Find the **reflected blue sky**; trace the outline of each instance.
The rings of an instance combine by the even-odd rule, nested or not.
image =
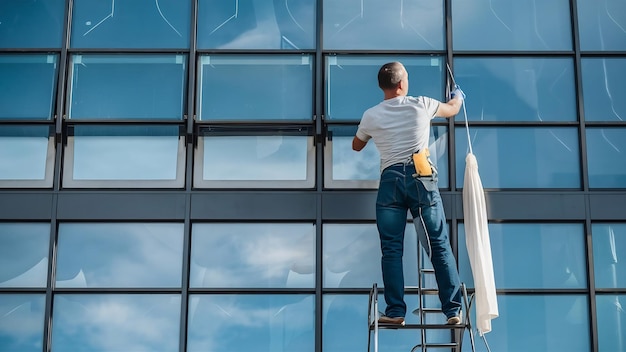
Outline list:
[[[586,132],[587,149],[588,157],[589,183],[590,188],[621,188],[626,187],[626,163],[622,162],[625,158],[626,148],[626,128],[597,128],[587,127]]]
[[[596,296],[597,317],[598,327],[598,351],[626,351],[626,312],[623,305],[626,303],[626,295],[622,294],[618,295],[606,294],[601,294]]]
[[[45,287],[48,273],[48,259],[50,232],[50,223],[0,223],[0,287]]]
[[[59,232],[56,274],[56,287],[180,287],[181,283],[183,240],[183,224],[135,223],[124,224],[106,223],[64,223],[59,225]]]
[[[619,98],[626,95],[626,81],[622,78],[626,76],[626,59],[622,58],[581,58],[582,73],[585,121],[622,121],[626,120],[626,100]]]
[[[39,352],[42,350],[43,337],[43,325],[45,302],[45,294],[0,294],[0,350],[4,352]]]
[[[190,287],[261,287],[265,288],[304,287],[315,287],[315,227],[311,224],[268,224],[264,223],[244,224],[194,224],[192,236]]]
[[[5,136],[0,136],[0,180],[44,180],[46,176],[46,170],[48,159],[49,136],[21,136],[17,137]]]
[[[63,24],[65,4],[65,0],[47,0],[43,1],[0,1],[0,39],[0,47],[7,48],[60,48],[63,35]]]
[[[594,223],[592,226],[592,237],[593,243],[595,284],[597,288],[615,288],[626,287],[626,249],[626,224]],[[626,316],[624,322],[626,328]]]
[[[180,296],[176,295],[154,294],[73,294],[61,295],[57,294],[54,298],[54,308],[52,326],[52,351],[85,352],[125,351],[140,352],[176,352],[179,346]]]
[[[577,11],[579,22],[580,44],[582,50],[624,50],[624,43],[626,43],[626,3],[621,0],[576,0],[578,11]]]

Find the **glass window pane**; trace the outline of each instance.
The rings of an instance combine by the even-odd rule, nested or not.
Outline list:
[[[383,287],[382,274],[380,266],[381,250],[376,224],[323,224],[323,284],[325,288],[371,288],[374,283],[378,283],[378,287]],[[405,286],[417,286],[417,238],[415,228],[412,223],[408,223],[405,230],[403,265],[405,278]]]
[[[576,128],[558,127],[504,127],[500,128],[492,127],[474,127],[470,129],[473,151],[477,158],[482,183],[484,188],[572,188],[579,189],[581,186],[579,146],[578,137]],[[456,132],[456,178],[458,187],[462,188],[464,180],[465,160],[468,150],[467,132],[465,127],[457,127]]]
[[[56,287],[180,287],[181,283],[183,240],[183,224],[149,223],[121,224],[106,223],[61,223],[59,227],[56,268]]]
[[[199,138],[194,169],[194,187],[230,187],[253,188],[312,188],[315,184],[315,148],[312,136],[283,135],[277,133],[273,135],[231,135],[227,136],[211,135]]]
[[[57,71],[57,54],[1,54],[0,59],[0,92],[0,120],[5,119],[51,119],[54,114],[54,105]]]
[[[624,156],[623,152],[626,151],[626,128],[592,128],[590,127],[586,129],[586,135],[588,159],[589,186],[593,188],[626,188],[626,163],[617,161],[624,160]]]
[[[391,2],[384,0],[323,0],[323,35],[324,49],[357,49],[400,50],[404,49],[417,50],[444,50],[444,25],[443,2],[426,0]]]
[[[185,104],[186,72],[186,55],[163,54],[93,55],[73,55],[70,73],[70,96],[68,104],[68,118],[76,119],[182,119]]]
[[[611,51],[626,50],[626,3],[622,0],[578,0],[576,1],[579,24],[580,45],[582,50],[596,51],[601,50]]]
[[[218,295],[190,295],[188,321],[187,352],[219,351],[234,351],[311,352],[315,351],[315,296],[299,294],[293,295],[262,295],[258,294],[254,295],[241,294],[233,295]]]
[[[583,82],[585,119],[588,121],[624,121],[626,118],[626,100],[622,99],[626,94],[626,81],[622,78],[626,77],[626,59],[622,58],[583,58],[581,61]]]
[[[0,47],[5,48],[61,48],[62,38],[65,8],[66,0],[26,1],[0,1],[0,40]]]
[[[191,1],[169,0],[145,1],[124,1],[106,0],[102,1],[88,0],[73,0],[71,46],[75,48],[188,48],[191,10]]]
[[[492,320],[492,331],[485,336],[492,351],[522,352],[532,351],[537,352],[567,351],[572,352],[585,352],[592,351],[589,323],[589,303],[586,296],[570,294],[558,294],[554,295],[498,295],[499,318]],[[470,352],[471,348],[467,332],[463,341],[463,352]],[[476,347],[482,347],[476,351],[485,351],[483,343],[475,332]],[[471,315],[475,316],[475,310]],[[602,349],[598,351],[606,351]]]
[[[329,137],[325,145],[325,177],[324,186],[330,188],[377,188],[380,175],[380,155],[373,142],[367,144],[365,148],[358,153],[352,150],[352,141],[356,132],[357,126],[328,126]],[[431,160],[435,165],[439,173],[439,188],[445,188],[449,187],[448,170],[448,160],[447,145],[448,141],[447,126],[435,126],[431,127],[429,150],[431,154]]]
[[[309,55],[209,55],[200,57],[198,97],[198,119],[205,120],[311,120],[313,103],[313,58]]]
[[[288,1],[270,0],[236,0],[232,1],[216,0],[199,0],[198,5],[198,47],[205,49],[309,49],[315,48],[316,2],[308,0],[292,0]]]
[[[326,56],[326,90],[325,94],[326,104],[325,118],[335,120],[350,120],[359,121],[365,111],[383,100],[383,92],[378,86],[377,74],[381,66],[387,62],[398,61],[403,63],[409,75],[410,82],[409,89],[409,95],[422,95],[431,97],[439,100],[443,100],[445,64],[441,57],[429,56],[382,56],[369,55],[365,56]]]
[[[518,1],[498,0],[466,0],[466,1],[452,1],[452,14],[453,42],[455,50],[518,50],[522,51],[557,50],[572,50],[569,0]]]
[[[587,279],[585,261],[586,254],[584,232],[582,224],[504,224],[490,223],[488,227],[491,247],[495,282],[498,289],[532,289],[583,288],[587,287]],[[465,230],[463,224],[459,224],[459,268],[461,279],[469,287],[474,287],[472,272],[467,251]]]
[[[55,155],[55,145],[50,126],[41,125],[37,126],[13,126],[5,125],[0,127],[0,187],[52,187]]]
[[[57,294],[54,297],[51,347],[52,351],[139,351],[172,352],[179,351],[179,346],[181,299],[177,294]]]
[[[623,307],[626,305],[626,295],[611,295],[601,294],[603,295],[596,295],[598,344],[598,351],[626,351],[626,315]]]
[[[42,352],[44,320],[45,300],[45,295],[41,294],[0,294],[0,350],[8,352]]]
[[[606,224],[596,223],[592,225],[592,232],[594,263],[595,283],[597,288],[626,288],[626,261],[624,257],[626,254],[626,224]]]
[[[64,187],[132,187],[137,188],[168,187],[172,188],[184,186],[185,143],[184,138],[179,137],[179,126],[89,126],[73,126],[73,134],[69,135],[66,152],[64,157],[63,182]]]
[[[47,283],[48,269],[48,261],[50,230],[50,224],[46,223],[0,223],[0,287],[46,287]],[[0,345],[2,340],[0,337]]]
[[[311,288],[315,286],[315,226],[311,224],[268,224],[264,223],[244,224],[194,224],[192,232],[190,287],[233,288]]]
[[[455,79],[467,95],[466,104],[468,119],[476,121],[526,121],[540,123],[544,121],[577,121],[573,60],[566,58],[466,58],[464,59],[455,59]],[[463,118],[462,111],[457,118]]]

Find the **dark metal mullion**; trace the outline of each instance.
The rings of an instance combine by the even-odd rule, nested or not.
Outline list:
[[[326,127],[325,119],[324,98],[324,79],[325,69],[323,50],[323,0],[317,0],[316,5],[316,35],[315,58],[314,94],[313,98],[314,104],[314,116],[316,148],[316,158],[315,162],[316,172],[316,198],[315,243],[316,263],[315,288],[314,351],[321,352],[323,344],[323,292],[322,288],[323,282],[323,223],[322,218],[323,206],[322,198],[324,187],[324,149],[326,136],[324,132]]]

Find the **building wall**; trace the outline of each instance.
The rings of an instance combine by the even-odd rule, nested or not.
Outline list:
[[[364,351],[367,347],[368,295],[374,282],[383,287],[374,210],[380,156],[372,144],[359,154],[349,147],[363,111],[383,99],[375,78],[381,63],[402,60],[410,74],[410,93],[445,100],[449,80],[446,63],[467,95],[464,111],[452,120],[434,118],[429,149],[439,171],[439,183],[461,276],[471,295],[474,285],[465,243],[462,198],[466,154],[472,146],[485,191],[500,316],[486,338],[492,351],[626,351],[626,263],[626,149],[626,4],[620,0],[479,1],[287,0],[165,0],[147,1],[44,0],[0,1],[0,351]],[[407,219],[404,259],[408,312],[417,308],[417,241],[412,219]],[[414,330],[381,331],[381,351],[409,351],[418,342]],[[479,339],[476,351],[489,349]],[[420,317],[411,314],[406,321],[416,323]],[[437,306],[435,295],[427,303]]]

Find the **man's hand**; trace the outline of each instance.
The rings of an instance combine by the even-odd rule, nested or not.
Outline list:
[[[459,85],[455,85],[455,89],[451,92],[451,98],[453,99],[458,97],[459,99],[464,100],[466,96],[464,92],[461,89]]]

